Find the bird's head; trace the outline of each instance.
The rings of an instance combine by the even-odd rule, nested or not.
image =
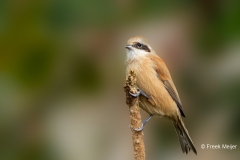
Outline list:
[[[147,39],[144,38],[140,36],[136,36],[131,38],[127,41],[126,50],[127,56],[127,60],[134,58],[135,58],[142,56],[146,56],[144,55],[148,54],[152,52],[152,49],[150,45],[147,40]]]

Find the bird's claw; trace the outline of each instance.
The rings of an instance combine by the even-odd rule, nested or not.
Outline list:
[[[129,129],[130,128],[133,130],[138,132],[143,130],[144,128],[144,124],[142,123],[140,128],[136,128],[135,130],[135,128],[131,128],[131,125],[129,125]]]
[[[149,99],[149,98],[145,92],[143,92],[139,87],[138,90],[136,94],[129,92],[129,94],[136,98],[140,96],[138,95],[142,95],[148,99]]]
[[[142,124],[140,128],[135,128],[137,129],[133,128],[132,127],[133,130],[138,132],[143,130],[144,129],[144,125],[151,119],[153,115],[150,115]],[[130,124],[129,127],[131,128]]]
[[[143,130],[144,128],[143,122],[140,128],[135,128],[137,129],[133,128],[132,127],[133,130],[139,132]]]
[[[136,98],[141,94],[141,91],[139,89],[138,92],[136,94],[129,92],[130,95]]]

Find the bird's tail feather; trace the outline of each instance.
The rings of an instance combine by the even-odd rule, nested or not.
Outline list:
[[[197,155],[197,152],[193,143],[183,122],[181,118],[176,122],[173,122],[173,124],[175,128],[176,132],[178,136],[178,138],[180,142],[183,153],[187,153],[186,154],[191,150]]]

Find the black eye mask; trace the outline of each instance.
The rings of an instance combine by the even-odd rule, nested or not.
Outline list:
[[[151,52],[151,50],[145,45],[141,43],[136,43],[132,46],[138,49],[145,50],[147,52]]]

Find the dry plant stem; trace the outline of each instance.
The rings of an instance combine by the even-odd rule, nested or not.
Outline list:
[[[140,128],[142,124],[140,112],[139,107],[138,98],[136,98],[130,95],[129,92],[133,93],[137,93],[136,79],[136,75],[134,71],[132,70],[130,70],[130,72],[126,79],[125,85],[124,86],[124,90],[126,93],[126,103],[129,107],[131,123],[130,121],[130,127],[132,130],[132,139],[134,151],[135,160],[145,160],[145,148],[143,138],[143,131],[136,131],[132,129],[135,128]]]

